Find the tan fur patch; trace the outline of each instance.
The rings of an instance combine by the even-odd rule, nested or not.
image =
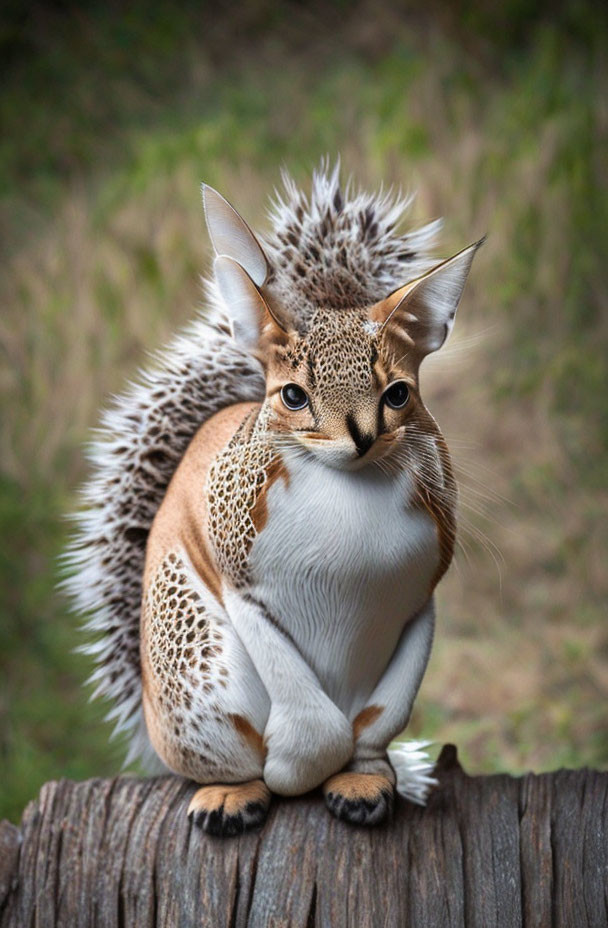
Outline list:
[[[302,436],[308,441],[327,441],[331,440],[331,436],[325,433],[305,432]]]
[[[423,483],[416,473],[415,477],[417,498],[420,505],[427,510],[435,522],[439,544],[439,563],[436,571],[431,581],[430,592],[432,593],[450,565],[453,555],[456,536],[456,524],[454,506],[456,495],[456,488],[452,472],[449,454],[445,440],[437,428],[435,437],[443,478],[444,485],[442,489]]]
[[[221,580],[217,571],[212,557],[210,553],[202,530],[202,526],[197,522],[193,513],[188,512],[185,516],[182,528],[182,540],[194,569],[218,601],[223,605],[223,600],[221,588]]]
[[[261,779],[256,779],[245,783],[228,785],[215,785],[202,787],[196,791],[191,800],[188,809],[188,815],[223,810],[229,816],[237,815],[245,810],[250,803],[256,803],[265,807],[269,805],[271,797],[269,789]]]
[[[257,498],[250,512],[251,519],[257,532],[260,533],[266,524],[268,515],[267,508],[267,494],[270,487],[277,479],[282,478],[288,487],[289,481],[289,473],[281,458],[277,457],[271,461],[266,470],[266,481],[259,490]]]
[[[264,760],[267,751],[262,736],[251,724],[246,718],[239,714],[231,714],[229,717],[234,727],[256,753]]]
[[[353,735],[356,740],[364,729],[370,725],[381,715],[384,710],[384,706],[372,705],[363,709],[355,718],[353,722]]]
[[[361,774],[353,772],[343,772],[330,777],[323,785],[323,791],[325,795],[329,793],[342,796],[345,800],[354,801],[364,800],[370,802],[376,802],[382,793],[393,793],[393,787],[388,778],[379,774]]]

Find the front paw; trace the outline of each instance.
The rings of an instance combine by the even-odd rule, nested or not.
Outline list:
[[[271,791],[283,796],[300,795],[315,788],[350,761],[354,750],[352,727],[341,711],[327,698],[319,712],[319,706],[284,707],[272,706],[265,734],[265,740],[268,750],[264,771],[264,779]]]
[[[328,808],[337,818],[352,824],[368,826],[377,825],[389,818],[392,812],[394,796],[394,786],[386,776],[379,774],[344,772],[331,777],[323,784],[323,791]]]
[[[188,810],[188,816],[192,822],[209,834],[216,836],[234,836],[262,825],[267,815],[271,797],[267,786],[259,779],[244,783],[223,785],[213,785],[202,787],[193,795]]]

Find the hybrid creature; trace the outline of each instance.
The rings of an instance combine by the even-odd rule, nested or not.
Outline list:
[[[424,803],[431,771],[416,749],[387,750],[406,726],[430,655],[435,619],[433,592],[450,564],[454,547],[456,490],[445,440],[420,396],[420,363],[448,338],[478,242],[439,264],[429,254],[439,223],[403,233],[396,227],[410,201],[341,188],[337,170],[320,169],[307,196],[287,176],[273,206],[271,233],[257,237],[233,207],[211,187],[203,186],[205,213],[215,257],[206,310],[105,416],[103,433],[93,446],[94,475],[87,486],[79,533],[68,556],[73,570],[68,586],[96,638],[86,649],[95,655],[97,692],[113,700],[119,729],[131,732],[131,755],[157,756],[164,767],[199,784],[187,811],[197,825],[214,834],[234,834],[263,823],[273,794],[293,796],[321,787],[330,812],[354,824],[373,825],[389,816],[396,788]]]

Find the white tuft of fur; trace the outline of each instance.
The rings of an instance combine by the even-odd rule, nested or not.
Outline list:
[[[431,742],[410,740],[392,742],[388,749],[388,757],[397,777],[396,790],[406,799],[421,806],[425,805],[432,788],[438,784],[438,780],[432,776],[435,766],[425,749],[430,746]]]
[[[91,474],[82,491],[82,507],[73,517],[77,530],[63,558],[67,576],[62,585],[71,598],[75,611],[86,616],[85,631],[90,642],[81,648],[95,659],[94,694],[114,703],[108,717],[114,721],[117,733],[126,732],[131,739],[128,760],[153,757],[142,718],[139,643],[139,622],[146,539],[171,478],[193,435],[206,420],[224,407],[243,401],[262,401],[266,390],[260,361],[233,340],[227,310],[215,279],[206,282],[207,309],[155,359],[107,410],[89,448]],[[320,304],[338,309],[373,303],[434,265],[428,253],[440,224],[436,221],[416,230],[400,234],[394,230],[411,201],[382,191],[376,195],[356,191],[350,180],[344,192],[340,189],[338,164],[332,170],[326,162],[313,176],[311,195],[307,196],[284,174],[284,193],[277,196],[272,211],[272,229],[264,241],[271,268],[263,293],[292,309],[295,322],[305,324],[309,310]]]

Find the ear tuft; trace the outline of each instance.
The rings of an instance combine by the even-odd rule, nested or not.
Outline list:
[[[233,259],[243,267],[257,286],[262,286],[268,277],[269,265],[261,245],[248,225],[226,199],[210,186],[202,184],[203,201],[209,234],[217,255],[225,255]]]

